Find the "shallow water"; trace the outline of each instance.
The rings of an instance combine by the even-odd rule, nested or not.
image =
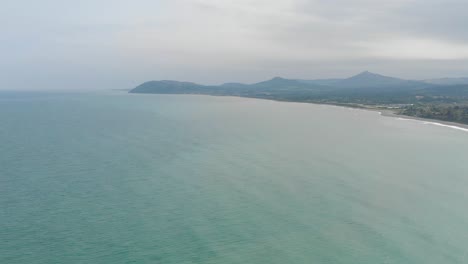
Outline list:
[[[467,263],[468,256],[468,135],[466,131],[385,117],[373,112],[326,106],[226,97],[170,95],[133,95],[117,92],[98,94],[0,93],[0,263],[392,263]]]

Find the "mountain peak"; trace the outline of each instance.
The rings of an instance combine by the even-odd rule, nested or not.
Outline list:
[[[271,81],[282,81],[287,80],[287,79],[277,76],[273,78],[272,77]]]
[[[367,71],[365,71],[349,78],[345,79],[346,80],[366,81],[393,81],[400,80],[401,82],[401,79],[385,76],[380,74],[374,73]]]
[[[296,82],[296,80],[288,79],[280,77],[275,77],[271,79],[266,81],[260,83],[287,83]]]
[[[361,76],[367,76],[372,77],[370,76],[377,77],[385,77],[379,74],[373,73],[369,71],[366,70],[366,71],[360,73],[354,76],[354,77]]]

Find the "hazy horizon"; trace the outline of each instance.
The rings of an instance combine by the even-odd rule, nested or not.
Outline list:
[[[208,84],[231,82],[253,83],[277,76],[294,79],[346,78],[367,70],[371,72],[399,78],[417,80],[448,77],[468,77],[468,33],[466,29],[468,2],[460,0],[407,0],[385,1],[357,0],[310,1],[298,0],[269,1],[261,0],[185,0],[137,1],[132,3],[124,1],[94,1],[66,2],[55,0],[46,0],[41,2],[19,1],[5,1],[0,12],[1,29],[0,40],[1,69],[0,90],[25,90],[128,89],[148,80],[168,79]]]

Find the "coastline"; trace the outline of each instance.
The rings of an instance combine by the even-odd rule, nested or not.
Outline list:
[[[468,125],[466,124],[440,120],[434,119],[423,118],[412,116],[397,114],[395,110],[380,108],[374,107],[376,108],[361,106],[363,107],[356,107],[348,106],[340,104],[331,104],[311,102],[293,102],[296,103],[309,103],[319,105],[327,105],[331,106],[347,108],[355,110],[359,110],[376,112],[380,114],[381,116],[386,117],[396,118],[402,120],[413,121],[417,121],[421,122],[426,125],[431,125],[445,127],[455,129],[462,131],[468,132]],[[278,101],[281,102],[290,102],[288,101]],[[278,100],[273,100],[276,101]]]
[[[229,95],[220,95],[198,94],[167,94],[145,93],[128,93],[131,94],[141,94],[148,95],[146,94],[165,95],[179,95],[202,96],[225,97],[237,98],[250,99],[265,100],[277,102],[288,103],[311,104],[323,106],[330,106],[346,108],[356,110],[370,111],[379,113],[382,117],[389,117],[396,118],[401,120],[416,121],[422,122],[423,124],[432,125],[450,128],[455,129],[462,131],[468,132],[468,125],[460,123],[446,121],[434,119],[422,118],[413,116],[401,115],[396,113],[396,110],[393,110],[384,108],[372,107],[364,105],[356,105],[356,106],[341,104],[326,103],[312,102],[302,102],[294,101],[278,100],[267,98],[252,97]]]
[[[386,110],[380,111],[377,109],[374,111],[378,111],[382,116],[389,117],[397,118],[401,120],[414,121],[419,121],[425,124],[439,126],[446,127],[463,131],[468,132],[468,125],[454,122],[445,121],[434,119],[430,119],[411,116],[403,115],[396,114],[396,113],[390,110]]]
[[[347,108],[355,110],[359,110],[376,112],[380,114],[381,116],[386,117],[396,118],[400,120],[413,121],[417,121],[421,122],[426,125],[431,125],[450,128],[455,129],[462,131],[468,132],[468,125],[466,124],[440,120],[434,119],[423,118],[412,116],[397,114],[395,110],[378,108],[364,107],[355,107],[337,104],[325,104],[310,102],[310,103],[318,105],[329,105],[331,106]],[[279,102],[285,102],[284,100]],[[303,103],[309,103],[308,101]],[[297,102],[300,103],[302,102]]]

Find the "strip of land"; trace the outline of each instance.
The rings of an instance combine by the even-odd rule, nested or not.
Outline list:
[[[168,81],[152,81],[143,83],[130,91],[130,93],[177,94],[194,94],[224,96],[234,96],[292,102],[326,104],[380,111],[387,114],[400,115],[426,120],[432,120],[468,125],[468,83],[452,84],[448,85],[430,82],[406,80],[384,76],[367,72],[345,79],[300,80],[286,79],[277,77],[267,81],[253,84],[229,83],[215,86],[203,85],[188,82]]]

